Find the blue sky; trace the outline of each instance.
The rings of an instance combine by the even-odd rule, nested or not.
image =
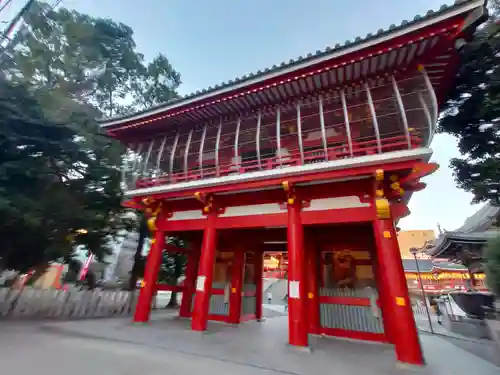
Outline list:
[[[134,29],[139,50],[149,59],[159,52],[166,54],[174,66],[182,75],[181,93],[186,94],[287,60],[373,32],[406,19],[411,20],[417,14],[423,15],[430,9],[437,10],[443,3],[452,4],[453,0],[360,0],[354,1],[340,0],[125,0],[63,0],[62,5],[95,16],[110,18],[127,24]],[[437,135],[432,145],[434,152],[433,160],[441,165],[440,170],[425,180],[429,186],[423,191],[415,194],[410,203],[411,215],[400,222],[402,229],[434,229],[439,221],[443,229],[452,230],[460,226],[464,220],[479,208],[470,206],[471,195],[456,189],[451,170],[448,166],[450,158],[458,156],[455,139],[446,135]]]

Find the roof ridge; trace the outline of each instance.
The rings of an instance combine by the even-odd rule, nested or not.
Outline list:
[[[305,57],[301,55],[296,58],[297,59],[290,58],[288,62],[282,61],[279,65],[273,64],[271,68],[267,68],[246,74],[212,86],[181,96],[184,99],[188,98],[194,95],[207,93],[211,90],[221,88],[236,83],[240,83],[261,74],[268,73],[278,69],[287,67],[299,62],[303,62],[313,58],[322,56],[322,55],[350,47],[354,44],[358,44],[366,41],[372,38],[381,36],[387,33],[401,29],[429,17],[437,15],[457,6],[475,0],[455,0],[454,4],[450,5],[442,4],[438,10],[429,9],[424,16],[418,14],[410,21],[406,20],[402,20],[400,24],[392,24],[386,29],[380,29],[375,33],[368,33],[363,37],[359,36],[355,37],[352,41],[349,39],[344,42],[344,44],[337,43],[333,46],[328,46],[321,50],[316,50],[314,54],[311,52],[307,53]]]
[[[475,2],[478,0],[456,0],[450,5],[442,4],[438,10],[429,9],[424,16],[418,14],[414,16],[412,20],[403,20],[397,25],[392,23],[387,29],[380,29],[375,33],[367,33],[364,37],[358,36],[351,40],[346,40],[343,44],[337,43],[333,46],[328,46],[322,50],[318,50],[314,53],[308,53],[304,56],[299,56],[295,59],[291,58],[288,62],[284,61],[278,64],[274,64],[271,68],[260,69],[255,72],[248,73],[243,75],[214,85],[204,89],[199,90],[183,95],[161,104],[134,113],[134,115],[145,113],[165,106],[174,104],[213,92],[217,90],[223,89],[235,84],[240,84],[255,78],[259,76],[276,72],[282,69],[291,67],[296,64],[303,63],[334,52],[338,52],[370,40],[386,35],[427,19],[438,16],[446,12],[470,2]],[[129,114],[124,116],[116,117],[102,120],[101,123],[117,121],[130,117]]]
[[[481,228],[485,225],[489,225],[497,217],[500,212],[500,207],[496,205],[492,204],[492,202],[486,202],[475,212],[470,216],[465,219],[463,224],[452,232],[457,233],[471,233],[481,231]]]

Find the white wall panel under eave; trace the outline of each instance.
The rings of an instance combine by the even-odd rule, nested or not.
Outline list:
[[[242,216],[261,215],[270,214],[285,213],[287,208],[281,208],[279,203],[269,203],[267,204],[249,205],[241,206],[227,207],[224,213],[221,214],[220,217],[233,217]]]
[[[206,216],[203,215],[201,209],[197,209],[199,210],[178,211],[173,213],[172,217],[167,220],[169,221],[192,220],[199,219],[206,219]]]
[[[346,196],[344,197],[338,197],[317,199],[313,199],[308,207],[303,208],[303,211],[317,211],[352,208],[369,207],[370,203],[363,203],[358,196]],[[259,215],[286,213],[286,208],[277,203],[269,203],[267,204],[263,204],[239,206],[227,207],[224,213],[218,215],[221,217],[235,217]]]
[[[336,197],[316,199],[311,200],[309,207],[304,207],[302,211],[318,211],[338,209],[356,208],[365,207],[369,207],[371,203],[365,203],[361,202],[359,196],[346,196],[342,197]]]

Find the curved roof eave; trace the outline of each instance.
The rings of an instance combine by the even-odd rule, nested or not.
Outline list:
[[[474,214],[465,220],[464,224],[455,231],[446,231],[439,236],[434,243],[434,247],[426,252],[432,256],[437,256],[445,251],[449,245],[451,241],[467,240],[472,243],[486,241],[498,235],[496,231],[489,230],[500,213],[500,206],[494,205],[490,203],[487,203]]]
[[[347,40],[343,46],[336,44],[334,48],[328,47],[322,51],[318,50],[314,55],[310,53],[305,57],[300,56],[296,59],[291,59],[287,62],[282,62],[279,66],[275,65],[271,68],[234,79],[209,88],[180,97],[171,101],[134,114],[107,120],[101,122],[101,127],[106,128],[119,125],[125,122],[133,121],[191,104],[198,101],[203,100],[254,84],[288,73],[360,50],[379,43],[386,41],[399,35],[403,35],[427,26],[438,23],[444,20],[485,5],[487,0],[456,0],[453,5],[442,5],[438,11],[429,10],[425,16],[416,15],[412,21],[403,20],[398,26],[391,24],[387,30],[380,29],[376,34],[369,33],[364,38],[358,37],[353,41]]]
[[[471,233],[482,232],[488,229],[492,225],[496,218],[500,213],[500,206],[489,203],[485,203],[478,211],[468,218],[467,218],[462,226],[456,230],[450,233],[464,234]]]
[[[403,264],[405,272],[411,272],[415,273],[419,271],[422,273],[432,273],[438,271],[447,271],[456,272],[467,271],[467,268],[465,266],[448,262],[439,262],[428,259],[418,259],[417,261],[419,266],[417,271],[416,263],[414,259],[403,259]]]
[[[472,233],[468,233],[446,232],[436,240],[435,246],[426,253],[433,257],[438,256],[442,254],[446,251],[453,241],[461,242],[471,244],[481,244],[486,242],[498,236],[498,232],[494,231],[484,231],[486,232]]]

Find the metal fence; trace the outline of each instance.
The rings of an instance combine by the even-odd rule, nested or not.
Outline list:
[[[447,296],[442,296],[437,303],[437,307],[432,307],[427,299],[412,299],[412,307],[415,321],[417,326],[420,331],[431,333],[463,340],[480,341],[491,340],[493,335],[488,326],[486,319],[470,316],[463,311],[459,306],[453,303],[451,297]],[[428,302],[426,306],[424,301]]]
[[[131,314],[135,308],[137,293],[119,290],[104,290],[100,289],[90,290],[80,290],[76,289],[67,291],[59,290],[45,290],[26,287],[22,289],[0,288],[0,319],[75,319],[105,317],[125,316]]]
[[[412,308],[414,316],[415,322],[419,330],[426,332],[434,333],[439,330],[440,324],[440,317],[436,314],[436,310],[432,308],[428,302],[426,307],[425,299],[421,299],[416,299],[412,300]]]

